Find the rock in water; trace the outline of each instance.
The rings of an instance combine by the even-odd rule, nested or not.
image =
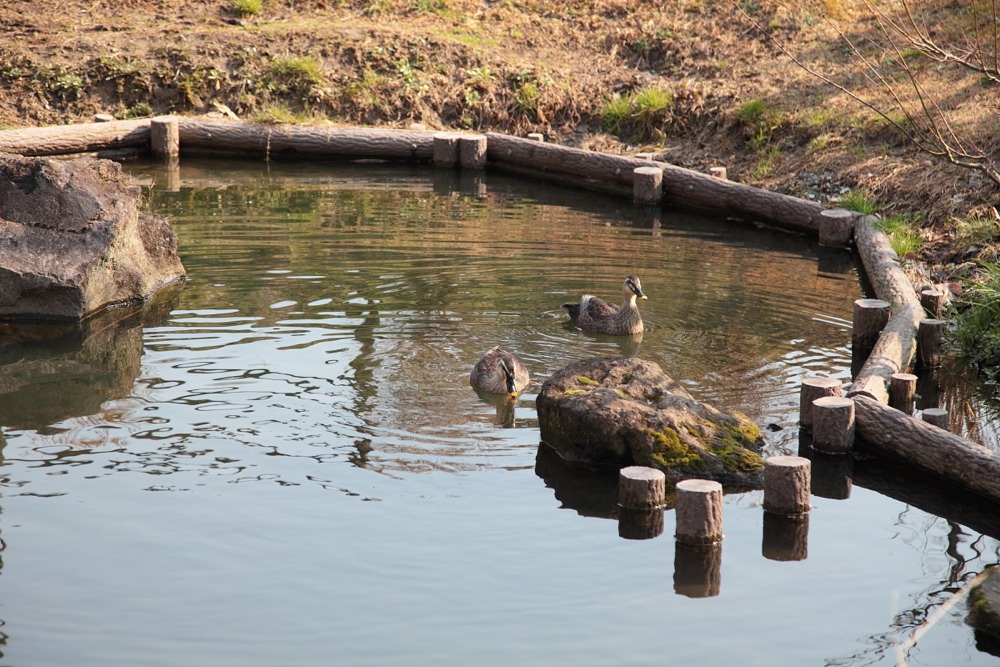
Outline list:
[[[160,287],[182,280],[186,274],[177,253],[177,239],[167,218],[140,213],[140,188],[129,183],[117,162],[93,159],[59,160],[0,155],[0,319],[80,320],[106,306],[146,300]]]
[[[726,483],[759,488],[763,480],[763,461],[759,453],[763,445],[760,429],[746,416],[737,412],[723,412],[697,401],[655,363],[635,358],[611,357],[580,361],[565,367],[544,383],[536,401],[541,439],[568,460],[610,464],[651,466],[662,470],[670,481],[691,478],[713,479]]]

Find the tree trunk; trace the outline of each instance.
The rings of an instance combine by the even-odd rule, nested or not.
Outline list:
[[[856,431],[863,443],[881,453],[925,469],[995,501],[1000,501],[1000,460],[989,449],[978,446],[963,438],[925,422],[910,417],[867,396],[858,395],[854,397],[856,414]]]
[[[717,214],[735,215],[813,234],[818,234],[818,221],[822,208],[813,202],[729,181],[661,162],[654,162],[664,170],[663,185],[665,204]],[[651,166],[648,160],[632,157],[613,155],[545,143],[494,133],[488,133],[488,158],[496,168],[538,178],[584,185],[595,183],[598,189],[632,195],[634,168]]]
[[[890,317],[888,322],[849,391],[847,396],[866,395],[884,403],[888,401],[888,384],[893,374],[907,371],[913,358],[917,327],[923,316],[923,307],[902,267],[898,256],[892,249],[886,236],[874,228],[871,218],[866,216],[856,222],[854,230],[855,243],[866,273],[879,299],[890,302]]]

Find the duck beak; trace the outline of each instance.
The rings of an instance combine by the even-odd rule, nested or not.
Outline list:
[[[509,399],[515,399],[518,397],[518,393],[516,391],[512,391],[508,392]]]

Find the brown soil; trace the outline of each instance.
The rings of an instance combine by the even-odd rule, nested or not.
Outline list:
[[[651,151],[676,164],[702,170],[725,164],[731,179],[832,204],[848,190],[863,191],[889,211],[919,215],[926,246],[923,256],[941,280],[958,270],[954,266],[988,251],[990,244],[957,242],[955,218],[993,215],[998,193],[987,179],[915,151],[886,121],[790,61],[734,4],[701,0],[607,0],[549,3],[538,0],[264,0],[259,12],[247,15],[234,9],[242,0],[8,0],[0,5],[0,128],[92,121],[97,113],[123,118],[164,113],[235,115],[248,120],[492,130],[516,134],[541,131],[551,141],[612,152]],[[855,0],[827,0],[817,5],[763,1],[739,4],[803,61],[878,102],[880,91],[864,89],[833,26],[857,40],[876,29]],[[977,76],[959,68],[927,64],[921,70],[931,92],[970,136],[997,138],[997,90],[981,85]],[[602,114],[609,99],[648,89],[669,93],[673,103],[610,127]],[[936,35],[960,34],[966,27],[953,6],[930,16]]]

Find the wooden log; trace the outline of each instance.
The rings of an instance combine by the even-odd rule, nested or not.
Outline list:
[[[888,383],[892,374],[907,371],[915,353],[917,324],[924,314],[919,300],[886,236],[875,228],[870,216],[863,216],[854,224],[854,242],[866,273],[879,299],[891,303],[889,320],[856,377],[847,396],[866,395],[884,403],[888,401]]]
[[[826,247],[845,247],[849,245],[852,236],[855,214],[845,209],[836,208],[821,211],[819,221],[819,245]]]
[[[766,511],[787,515],[799,514],[810,510],[810,462],[807,458],[796,456],[776,456],[765,459],[764,480],[764,497],[763,506]]]
[[[769,560],[780,561],[801,561],[806,559],[808,555],[809,514],[805,513],[789,516],[765,511],[763,518],[762,555]]]
[[[714,544],[705,546],[691,545],[676,541],[674,564],[674,590],[676,594],[692,598],[701,598],[717,596],[721,588],[721,544]]]
[[[723,539],[722,524],[722,485],[715,481],[699,479],[689,479],[677,483],[675,488],[676,492],[675,507],[676,529],[675,536],[677,541],[691,545],[709,545],[719,542]]]
[[[938,319],[942,318],[944,312],[945,302],[945,295],[944,291],[933,288],[926,288],[920,291],[920,300],[923,307],[929,318]]]
[[[433,151],[432,162],[435,167],[448,168],[454,168],[458,163],[458,141],[461,134],[452,132],[440,132],[433,135]]]
[[[180,118],[179,125],[182,156],[188,154],[188,150],[207,149],[217,152],[236,151],[265,158],[288,159],[305,156],[333,160],[375,159],[397,161],[430,161],[433,156],[433,132],[418,130],[394,130],[384,129],[266,125],[226,121],[214,121]]]
[[[176,159],[180,156],[179,143],[179,126],[176,118],[168,117],[157,117],[150,120],[150,151],[153,158],[161,162],[168,162]]]
[[[784,228],[816,234],[821,207],[813,202],[725,180],[658,161],[663,171],[664,203],[684,208],[731,215],[767,222]],[[580,187],[594,187],[603,191],[623,188],[628,195],[632,192],[632,171],[637,167],[648,166],[650,162],[633,157],[612,155],[487,132],[489,161],[495,168],[552,180],[559,174],[573,176],[570,180]]]
[[[989,449],[918,419],[910,417],[867,396],[855,396],[857,434],[860,439],[859,445],[926,470],[956,484],[995,501],[1000,501],[1000,459]]]
[[[941,349],[946,321],[938,319],[921,319],[918,326],[918,343],[917,347],[919,356],[920,364],[923,368],[933,368],[941,365]]]
[[[0,130],[0,153],[11,153],[29,156],[59,155],[73,153],[83,153],[114,148],[134,148],[139,147],[148,152],[150,131],[149,119],[138,120],[103,122],[35,128]]]
[[[890,376],[889,395],[889,405],[909,415],[912,414],[914,402],[917,379],[916,375],[908,373],[895,373]]]
[[[660,469],[642,466],[630,466],[620,469],[619,474],[619,505],[626,508],[635,509],[649,509],[662,507],[665,503],[665,475]]]
[[[664,512],[662,508],[650,509],[633,509],[622,507],[619,511],[619,536],[624,539],[637,540],[654,539],[664,532]]]
[[[658,167],[652,166],[650,167],[638,167],[633,170],[634,178],[633,195],[633,199],[636,203],[653,205],[659,204],[662,199],[663,193],[662,185],[663,177],[663,170]]]
[[[471,169],[476,170],[485,168],[488,154],[487,145],[487,136],[480,134],[462,134],[459,139],[459,164],[464,169]]]
[[[849,398],[837,396],[826,396],[813,401],[813,445],[817,450],[829,453],[843,453],[850,452],[853,448],[855,432],[855,412],[853,400]]]
[[[948,410],[941,408],[927,408],[921,411],[921,417],[924,422],[938,427],[949,432],[949,419]]]
[[[808,377],[802,380],[800,387],[800,426],[806,429],[811,429],[813,424],[813,404],[816,399],[826,396],[841,396],[842,390],[842,382],[833,378],[819,377]]]
[[[869,350],[875,347],[879,336],[889,321],[890,303],[880,299],[872,299],[862,298],[854,301],[853,315],[852,344],[854,348]]]

